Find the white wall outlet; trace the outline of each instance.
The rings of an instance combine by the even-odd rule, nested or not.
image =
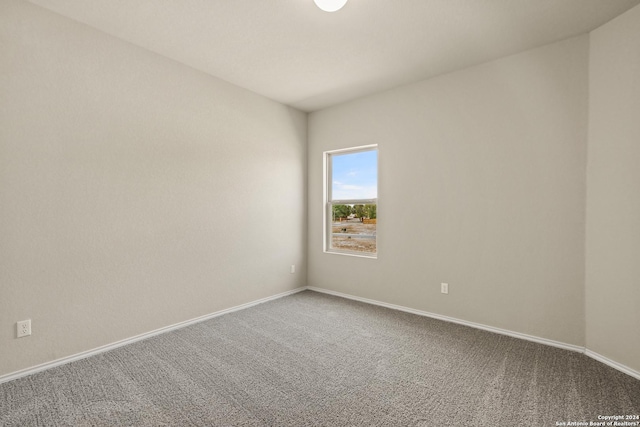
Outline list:
[[[31,321],[29,318],[28,320],[20,321],[17,322],[17,338],[19,338],[31,335]]]
[[[290,273],[293,274],[295,273],[295,265],[291,265],[290,269]]]
[[[441,283],[441,293],[446,294],[448,294],[448,283]]]

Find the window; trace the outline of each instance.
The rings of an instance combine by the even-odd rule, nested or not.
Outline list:
[[[324,248],[325,252],[362,256],[375,258],[377,253],[377,211],[378,151],[376,145],[366,146],[328,152],[324,152],[325,170],[325,202],[324,225],[325,235]]]

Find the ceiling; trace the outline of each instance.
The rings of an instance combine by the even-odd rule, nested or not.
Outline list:
[[[588,32],[638,4],[640,0],[349,0],[344,8],[334,13],[323,12],[310,0],[28,0],[36,4],[167,57],[280,102],[310,112],[372,93],[420,80]]]

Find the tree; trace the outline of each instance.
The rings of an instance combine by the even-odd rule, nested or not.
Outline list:
[[[349,216],[352,212],[352,207],[348,205],[333,205],[333,212],[334,220],[338,218],[345,218]]]
[[[356,217],[361,218],[365,216],[366,216],[365,209],[365,205],[355,205],[353,208],[353,213],[354,213]]]
[[[377,205],[375,204],[366,204],[368,205],[364,205],[364,211],[366,216],[370,219],[376,219],[377,217]]]

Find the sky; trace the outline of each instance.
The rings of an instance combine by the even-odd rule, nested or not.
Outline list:
[[[377,198],[377,150],[370,150],[361,152],[345,154],[332,154],[332,200],[360,199],[373,199]]]

